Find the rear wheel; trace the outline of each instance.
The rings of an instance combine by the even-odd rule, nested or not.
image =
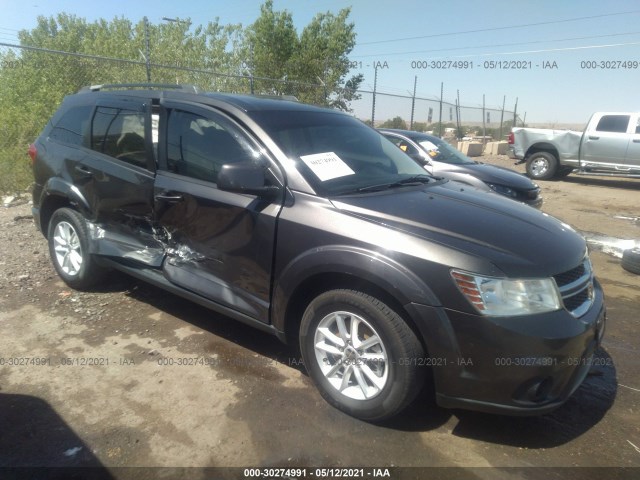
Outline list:
[[[325,399],[335,407],[355,417],[370,421],[379,421],[396,415],[412,401],[420,391],[424,382],[424,374],[419,367],[419,360],[424,354],[422,346],[414,332],[401,317],[384,303],[364,293],[350,290],[332,290],[319,295],[308,306],[303,316],[300,332],[300,346],[305,365],[312,379]]]
[[[537,152],[529,157],[526,162],[526,171],[528,176],[533,179],[540,180],[548,180],[554,177],[558,169],[558,160],[553,154],[546,152]]]
[[[66,284],[75,289],[86,289],[100,280],[105,272],[104,268],[97,265],[94,258],[89,252],[89,243],[88,230],[84,218],[76,211],[69,208],[62,208],[54,212],[49,223],[48,240],[51,259],[58,274]]]

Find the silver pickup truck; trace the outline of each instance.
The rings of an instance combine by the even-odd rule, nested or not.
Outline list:
[[[640,112],[598,112],[592,116],[583,132],[546,129],[524,128],[513,128],[509,138],[509,148],[508,153],[511,158],[526,162],[526,173],[532,179],[544,180],[554,178],[561,178],[573,172],[585,175],[597,175],[631,177],[640,178]]]

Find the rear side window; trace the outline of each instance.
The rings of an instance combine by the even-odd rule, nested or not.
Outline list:
[[[91,112],[93,107],[89,105],[72,107],[61,116],[59,120],[50,132],[49,137],[63,143],[79,146],[88,146],[88,136]]]
[[[597,131],[607,132],[622,133],[626,133],[629,124],[630,116],[628,115],[605,115],[600,119],[596,128]]]
[[[98,107],[93,119],[91,135],[91,149],[139,167],[147,168],[147,155],[145,145],[145,115],[140,112],[120,108]]]

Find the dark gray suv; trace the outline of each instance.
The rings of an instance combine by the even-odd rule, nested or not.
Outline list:
[[[66,284],[83,290],[100,281],[106,269],[115,268],[299,346],[309,375],[327,402],[354,416],[373,421],[396,415],[415,398],[425,381],[433,382],[438,405],[512,414],[540,414],[560,406],[581,384],[604,331],[605,313],[602,290],[593,275],[584,239],[563,222],[521,204],[453,182],[433,178],[381,134],[346,114],[289,101],[228,94],[201,93],[178,88],[113,88],[89,87],[67,98],[30,149],[35,179],[33,212],[36,224],[48,239],[53,265]]]

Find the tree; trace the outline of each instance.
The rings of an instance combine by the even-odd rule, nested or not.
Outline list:
[[[343,9],[336,15],[329,12],[317,14],[303,30],[299,37],[293,24],[292,16],[288,11],[274,12],[272,0],[268,0],[261,6],[261,15],[246,31],[245,55],[249,55],[252,74],[257,77],[268,77],[276,80],[270,82],[258,79],[257,85],[268,93],[289,94],[295,95],[302,101],[329,106],[343,110],[349,110],[349,103],[359,98],[357,91],[363,79],[363,75],[356,75],[346,79],[350,69],[348,55],[355,45],[355,35],[354,24],[347,21],[351,9]],[[277,79],[287,80],[292,83],[278,82]]]
[[[403,129],[407,129],[407,123],[399,116],[397,116],[390,120],[387,120],[380,125],[380,128],[386,128]]]

